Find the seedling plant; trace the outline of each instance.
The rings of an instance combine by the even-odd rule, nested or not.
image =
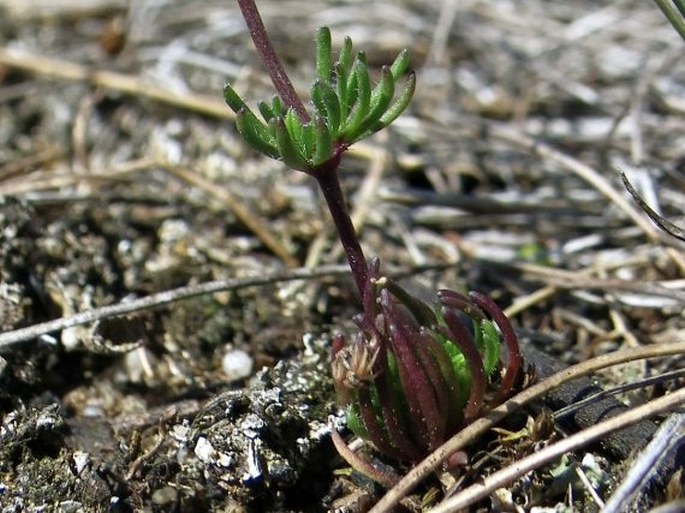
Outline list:
[[[364,52],[354,53],[352,39],[346,38],[335,62],[329,28],[320,28],[316,38],[316,77],[310,89],[312,110],[308,109],[294,89],[272,45],[253,0],[237,0],[260,58],[268,71],[277,93],[271,100],[258,102],[258,116],[229,84],[224,87],[224,98],[236,115],[237,130],[253,149],[313,177],[321,188],[346,256],[361,299],[362,312],[354,318],[359,331],[350,342],[338,334],[332,348],[332,373],[338,397],[346,409],[349,428],[360,437],[372,443],[376,450],[401,462],[416,463],[447,440],[456,431],[513,392],[522,361],[516,336],[507,318],[491,299],[476,291],[466,295],[450,290],[438,290],[435,305],[424,303],[381,272],[378,258],[367,261],[350,217],[338,175],[343,154],[353,144],[388,126],[408,107],[416,87],[416,75],[409,70],[409,51],[403,50],[391,65],[382,66],[377,84],[373,84]],[[339,436],[333,433],[339,451],[353,467],[388,485],[394,481],[387,472],[379,470],[343,444]]]

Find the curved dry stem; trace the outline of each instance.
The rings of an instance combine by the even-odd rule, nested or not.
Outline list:
[[[619,170],[619,174],[626,188],[636,202],[649,218],[665,232],[680,240],[685,242],[685,229],[679,227],[665,218],[661,216],[649,206],[632,185],[623,171]]]
[[[353,469],[375,481],[387,487],[391,487],[398,482],[399,477],[393,473],[379,469],[372,464],[355,453],[345,442],[335,428],[332,428],[331,435],[332,441],[338,452]]]
[[[685,342],[680,342],[628,349],[596,357],[567,368],[528,388],[494,409],[486,416],[475,421],[454,436],[405,475],[368,513],[386,513],[399,503],[402,498],[422,480],[432,472],[453,453],[462,448],[477,436],[484,433],[512,412],[517,410],[525,404],[543,395],[564,383],[589,374],[603,368],[635,360],[685,353]]]
[[[649,386],[657,384],[663,384],[669,381],[685,377],[685,367],[671,371],[660,373],[660,374],[628,383],[624,383],[601,391],[588,396],[581,400],[554,411],[554,420],[556,421],[574,413],[593,403],[598,402],[606,398],[613,397],[620,394],[624,394],[629,391],[639,389],[644,389]]]
[[[429,510],[429,513],[447,513],[459,511],[472,505],[481,499],[486,497],[497,489],[508,485],[518,478],[531,471],[551,462],[565,453],[582,447],[608,434],[619,430],[641,421],[645,418],[663,413],[685,402],[685,389],[681,389],[671,394],[664,396],[611,418],[566,438],[511,464],[447,499],[436,507]]]

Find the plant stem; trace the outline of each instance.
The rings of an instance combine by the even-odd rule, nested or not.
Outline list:
[[[285,105],[295,110],[303,123],[308,123],[311,119],[302,101],[297,94],[269,38],[254,0],[237,0],[254,44],[261,59],[265,65],[273,83]]]
[[[355,229],[348,210],[337,173],[337,168],[340,161],[339,155],[318,168],[312,175],[317,181],[325,199],[337,230],[339,239],[345,252],[362,301],[364,297],[365,286],[368,280],[368,266]]]
[[[368,279],[368,267],[360,243],[349,214],[339,180],[337,172],[341,156],[347,146],[339,145],[330,160],[308,173],[317,180],[334,221],[340,241],[344,249],[362,301],[364,296],[365,285]],[[239,6],[249,30],[250,35],[260,57],[267,69],[274,85],[285,105],[295,111],[303,123],[309,123],[311,118],[302,101],[297,94],[269,38],[254,0],[238,0]]]
[[[685,1],[681,0],[675,0],[671,3],[667,0],[655,0],[656,4],[661,10],[665,16],[681,37],[685,40]]]

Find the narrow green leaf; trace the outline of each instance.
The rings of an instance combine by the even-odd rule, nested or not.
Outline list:
[[[414,72],[411,72],[408,77],[406,86],[401,93],[381,117],[378,123],[381,125],[379,129],[389,125],[398,117],[399,117],[409,104],[414,94],[416,83],[416,77]]]
[[[321,27],[318,31],[317,35],[316,66],[316,72],[318,80],[325,82],[330,82],[332,69],[331,33],[328,27]]]
[[[349,70],[351,65],[352,53],[353,44],[351,38],[347,35],[344,40],[343,48],[341,50],[338,61],[338,65],[342,66],[345,71]]]
[[[343,119],[343,125],[347,122],[356,103],[358,98],[358,85],[356,73],[352,73],[348,81],[346,96],[343,100],[343,104],[344,108],[342,119]]]
[[[355,75],[351,72],[352,60],[352,40],[348,37],[346,37],[337,62],[335,67],[336,73],[336,87],[338,95],[342,120],[345,120],[352,106],[348,102],[349,87],[351,78]]]
[[[257,151],[275,159],[280,158],[280,154],[275,141],[263,123],[248,109],[245,108],[238,111],[236,118],[236,126],[238,131],[250,146]]]
[[[393,97],[394,93],[394,80],[391,72],[389,66],[383,66],[381,73],[381,78],[379,82],[372,92],[370,104],[367,115],[362,122],[353,133],[346,134],[348,141],[353,142],[369,135],[384,127],[378,122],[388,108]]]
[[[360,415],[359,408],[356,402],[353,402],[348,408],[346,412],[346,416],[347,426],[356,436],[365,440],[369,440],[369,435],[363,422]]]
[[[455,343],[443,337],[441,341],[449,356],[457,381],[457,405],[462,408],[466,403],[469,395],[471,384],[471,379],[469,371],[466,368],[466,362],[464,357],[458,348]]]
[[[259,110],[262,115],[267,123],[274,118],[283,117],[283,107],[282,102],[279,96],[274,95],[270,103],[263,101],[258,103]],[[266,118],[268,114],[268,119]]]
[[[354,102],[354,106],[342,130],[341,131],[345,140],[349,141],[353,140],[353,134],[357,133],[367,115],[369,114],[369,109],[371,97],[371,89],[369,73],[364,56],[361,52],[355,62],[353,73],[356,79],[357,89],[356,101]]]
[[[304,157],[292,140],[284,119],[280,117],[271,120],[270,125],[273,125],[276,137],[276,141],[281,158],[285,164],[292,168],[304,171],[308,170],[309,166]]]
[[[346,104],[348,92],[347,88],[348,80],[348,72],[340,63],[336,67],[336,83],[337,95],[339,103],[339,108],[341,115],[341,119],[345,120],[349,112],[350,107]]]
[[[395,80],[391,70],[386,64],[381,69],[381,74],[379,82],[373,90],[371,96],[370,109],[375,109],[384,102],[387,108],[394,94]]]
[[[320,117],[317,117],[315,130],[316,138],[316,145],[312,163],[315,166],[322,164],[331,158],[333,154],[333,143],[330,131],[324,119]]]
[[[236,114],[240,111],[244,109],[250,110],[242,99],[235,91],[230,84],[225,84],[224,89],[224,97],[225,101],[228,105]]]
[[[409,64],[409,52],[407,49],[403,49],[398,55],[393,63],[390,68],[394,79],[397,80],[406,70]]]
[[[500,360],[501,340],[493,322],[484,320],[481,325],[484,347],[484,367],[486,375],[490,376],[495,369]]]
[[[284,114],[283,104],[281,99],[279,96],[275,95],[272,100],[272,109],[274,113],[274,117],[282,117]]]
[[[340,104],[339,98],[330,83],[320,81],[316,81],[312,87],[312,99],[320,115],[326,119],[326,122],[331,133],[334,138],[339,128],[341,119]]]
[[[273,117],[266,126],[269,134],[274,142],[277,140],[277,131],[276,129],[277,123],[274,122],[280,117]]]
[[[316,129],[313,121],[303,126],[302,151],[306,160],[310,163],[313,159],[313,155],[315,154],[317,142],[316,143],[317,138]]]
[[[349,70],[347,89],[349,95],[351,90],[353,89],[353,83],[357,85],[354,88],[359,86],[358,82],[359,78],[357,72],[359,65],[366,66],[366,57],[363,51],[358,53]],[[368,77],[368,70],[367,75]]]
[[[266,101],[263,100],[258,102],[258,108],[265,122],[268,123],[272,118],[276,117],[273,110],[272,106]]]
[[[291,139],[296,146],[300,148],[302,143],[304,131],[303,125],[299,117],[293,108],[287,111],[287,112],[284,118],[285,124]]]

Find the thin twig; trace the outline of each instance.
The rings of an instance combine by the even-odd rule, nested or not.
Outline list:
[[[622,384],[589,396],[554,412],[554,419],[557,420],[583,408],[592,403],[599,401],[608,397],[612,397],[635,389],[641,389],[655,384],[659,384],[685,376],[685,369],[677,369],[672,371],[662,373],[633,382]]]
[[[590,274],[594,269],[576,270],[572,271],[529,263],[514,262],[510,263],[492,261],[480,260],[496,267],[502,267],[514,269],[521,272],[524,278],[536,278],[551,286],[561,289],[592,290],[602,290],[606,292],[629,292],[642,295],[650,295],[658,297],[667,298],[677,301],[685,301],[685,291],[664,286],[664,282],[642,281],[638,282],[620,279],[604,279]],[[674,285],[683,285],[678,281],[673,281]]]
[[[553,461],[565,453],[586,445],[608,434],[619,430],[636,423],[645,418],[663,413],[685,402],[685,387],[669,395],[663,396],[611,418],[542,449],[498,471],[447,499],[435,508],[430,509],[428,513],[451,513],[467,508],[499,488],[507,485],[529,472]]]
[[[136,475],[136,474],[145,463],[153,458],[162,446],[167,437],[168,431],[167,422],[171,420],[175,415],[168,414],[168,415],[159,420],[158,432],[157,439],[153,445],[135,459],[131,464],[125,475],[126,481],[131,481]]]
[[[529,308],[539,303],[547,300],[556,294],[560,290],[556,287],[547,285],[530,294],[516,298],[516,299],[508,308],[503,311],[508,318],[512,318]]]
[[[336,429],[332,426],[331,433],[331,438],[336,449],[341,456],[353,469],[362,474],[387,487],[392,487],[398,482],[399,478],[397,475],[391,472],[386,472],[381,470],[363,458],[358,457],[352,449],[346,443]]]
[[[0,182],[13,178],[24,176],[30,170],[43,166],[47,163],[54,161],[63,156],[66,151],[58,145],[54,145],[41,150],[35,151],[23,157],[17,158],[1,165],[0,166]]]
[[[639,194],[632,185],[623,171],[619,171],[619,173],[624,185],[635,201],[651,220],[663,230],[674,237],[682,241],[685,241],[685,230],[677,226],[661,216],[650,207]]]
[[[20,342],[27,341],[51,332],[108,318],[130,314],[141,310],[157,308],[181,300],[201,295],[249,287],[262,286],[280,282],[302,279],[312,279],[326,276],[341,275],[349,272],[348,266],[332,265],[312,269],[301,268],[290,271],[263,276],[212,281],[196,285],[182,287],[154,294],[138,299],[81,312],[72,316],[56,319],[0,334],[0,352],[5,351],[12,346]]]
[[[120,163],[105,169],[92,170],[88,173],[82,172],[76,172],[67,174],[45,173],[38,171],[0,183],[0,196],[34,195],[41,191],[52,190],[56,189],[63,193],[66,188],[82,183],[96,184],[101,183],[108,183],[119,180],[128,175],[148,170],[155,165],[155,160],[145,157]]]
[[[463,447],[476,437],[484,433],[520,407],[567,382],[606,367],[640,359],[685,353],[685,341],[630,349],[599,356],[567,368],[528,388],[489,412],[486,416],[475,421],[454,436],[415,467],[371,509],[369,513],[387,513],[414,487],[436,469],[452,454]]]
[[[669,0],[654,0],[669,22],[674,28],[684,41],[685,39],[685,15],[683,12],[683,6],[684,2],[681,0],[674,0],[674,2],[670,2]]]

